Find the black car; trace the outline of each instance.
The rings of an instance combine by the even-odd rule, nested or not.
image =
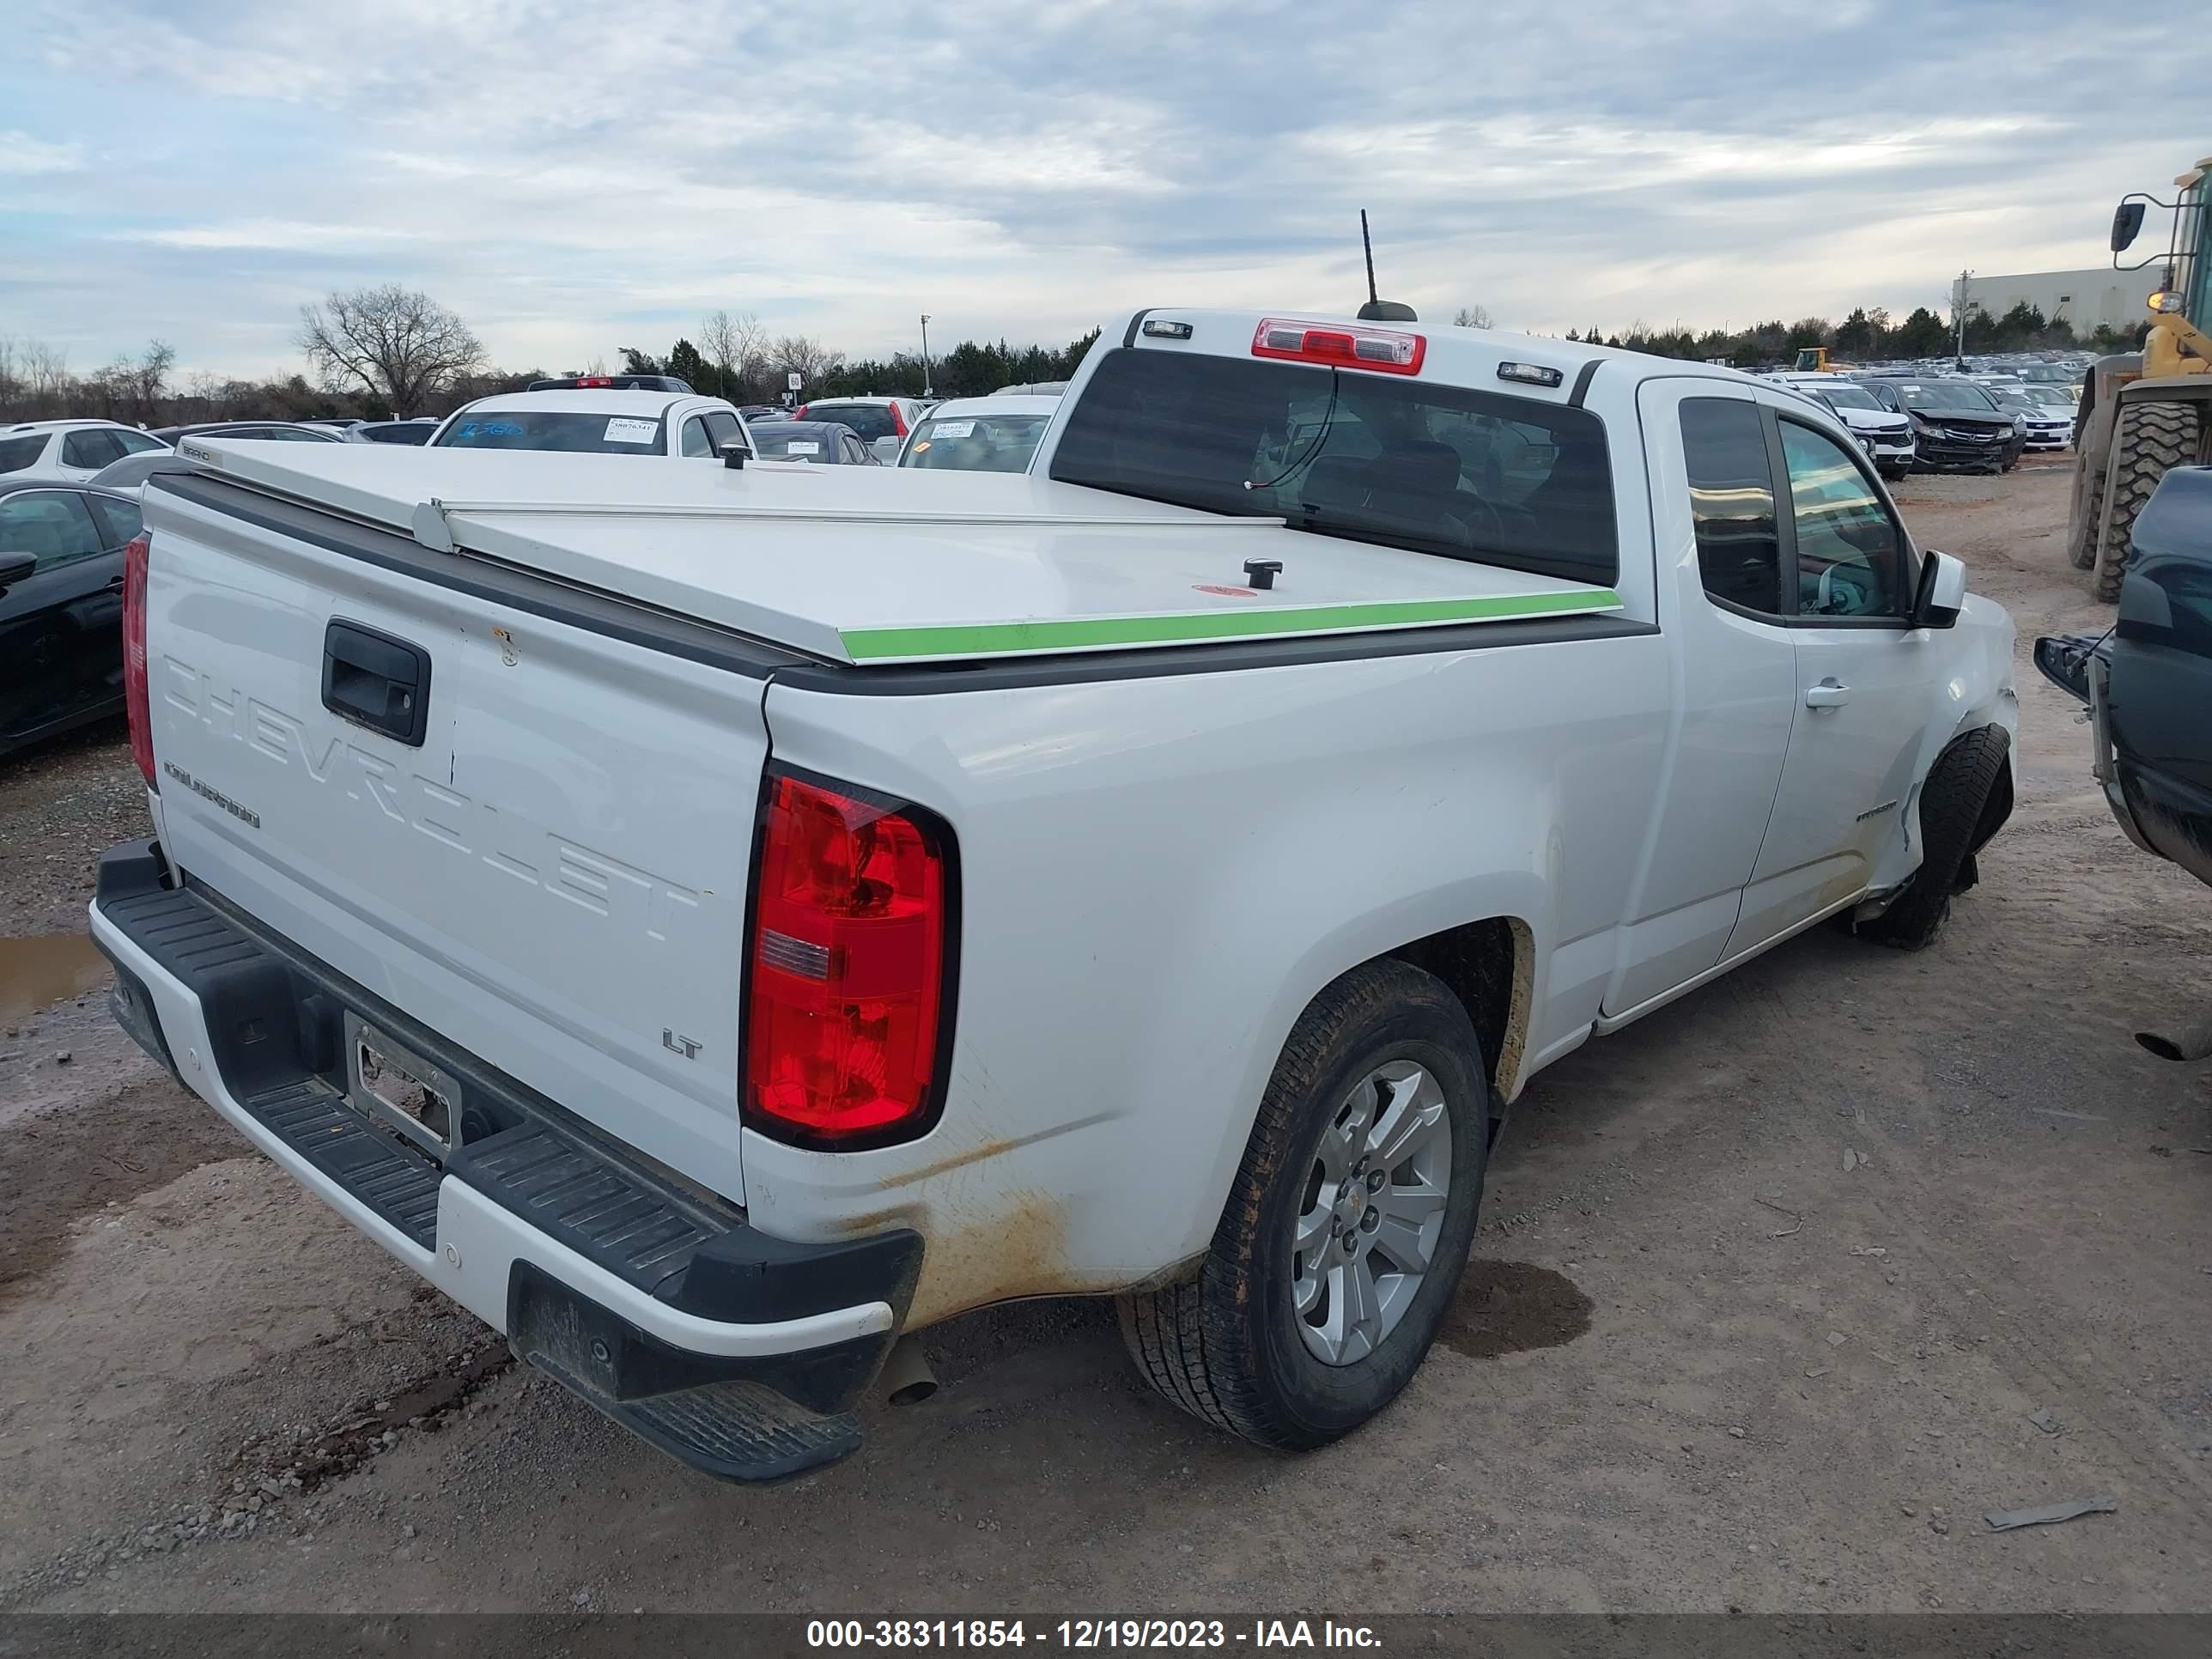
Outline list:
[[[880,465],[878,458],[850,428],[839,422],[778,420],[748,422],[756,458],[765,460],[790,460],[821,465]]]
[[[2115,627],[2106,635],[2047,636],[2036,641],[2035,661],[2045,676],[2089,706],[2094,734],[2094,766],[2114,816],[2134,843],[2212,885],[2212,466],[2182,466],[2169,470],[2136,520]]]
[[[27,483],[0,489],[0,755],[124,708],[121,621],[125,546],[141,529],[138,506],[127,496],[82,487]]]
[[[1882,407],[1908,416],[1917,446],[1913,470],[2008,471],[2016,464],[2026,444],[2026,434],[2012,414],[2001,410],[1983,388],[1967,380],[1942,377],[1911,378],[1870,378],[1859,382]]]

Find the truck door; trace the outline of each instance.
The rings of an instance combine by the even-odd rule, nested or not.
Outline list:
[[[1675,697],[1664,785],[1640,860],[1603,1013],[1616,1018],[1716,967],[1729,942],[1772,809],[1790,736],[1797,668],[1794,641],[1784,611],[1782,538],[1764,419],[1748,389],[1716,380],[1683,378],[1646,381],[1638,395],[1657,555],[1658,617],[1671,641]]]
[[[1792,415],[1776,402],[1763,412],[1774,477],[1783,483],[1784,600],[1796,655],[1794,717],[1781,784],[1728,953],[1734,956],[1856,896],[1869,885],[1883,850],[1901,840],[1926,719],[1935,662],[1929,632],[1907,628],[1914,568],[1904,527],[1857,449]]]

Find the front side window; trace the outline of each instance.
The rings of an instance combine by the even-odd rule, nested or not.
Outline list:
[[[1282,517],[1295,529],[1578,580],[1610,585],[1619,564],[1610,464],[1603,422],[1589,411],[1500,393],[1383,374],[1284,362],[1123,349],[1103,359],[1069,416],[1051,467],[1054,479],[1224,514]]]
[[[743,433],[736,416],[725,410],[708,410],[703,417],[707,426],[711,453],[719,456],[730,444],[742,441]]]
[[[1784,614],[1780,548],[1770,459],[1759,408],[1749,402],[1720,398],[1689,398],[1680,404],[1680,421],[1702,582],[1709,595],[1730,605],[1765,615]]]
[[[105,551],[102,536],[82,498],[73,491],[25,491],[0,501],[0,553],[32,555],[40,574]]]
[[[1875,486],[1846,451],[1826,435],[1784,419],[1779,422],[1784,459],[1788,473],[1796,544],[1797,611],[1806,617],[1901,617],[1904,553],[1901,534]]]

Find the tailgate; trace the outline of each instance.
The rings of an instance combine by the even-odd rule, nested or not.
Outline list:
[[[662,649],[631,632],[510,602],[482,584],[441,585],[409,572],[389,534],[289,505],[241,513],[218,488],[148,489],[149,703],[164,844],[176,865],[248,915],[472,1054],[716,1193],[742,1202],[736,1099],[742,938],[753,829],[766,746],[762,678]]]

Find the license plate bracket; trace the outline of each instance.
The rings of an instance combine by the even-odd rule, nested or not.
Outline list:
[[[348,1103],[374,1122],[442,1161],[452,1149],[463,1109],[462,1091],[451,1075],[349,1011],[344,1018]]]

